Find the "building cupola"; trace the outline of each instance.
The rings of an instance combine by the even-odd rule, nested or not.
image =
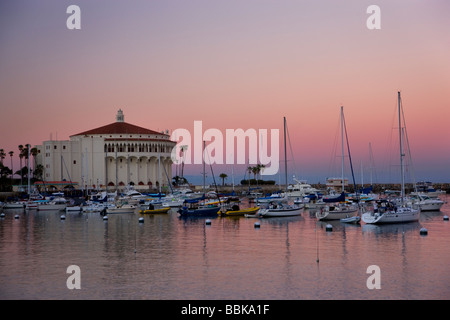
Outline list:
[[[119,109],[116,116],[116,122],[124,122],[124,118],[123,111],[120,109]]]

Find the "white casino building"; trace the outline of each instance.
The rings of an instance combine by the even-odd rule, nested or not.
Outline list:
[[[48,186],[55,184],[61,185],[61,181],[75,182],[78,188],[98,188],[112,190],[121,189],[128,185],[133,185],[137,190],[157,189],[161,186],[167,186],[172,177],[171,161],[171,152],[176,143],[170,140],[170,135],[147,129],[125,122],[123,112],[119,109],[116,118],[116,122],[70,136],[70,140],[57,141],[53,140],[45,141],[40,145],[36,146],[38,153],[35,164],[42,164],[44,168],[44,183]]]

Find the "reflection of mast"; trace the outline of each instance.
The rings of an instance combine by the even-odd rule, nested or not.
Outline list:
[[[288,189],[287,169],[287,158],[286,141],[286,119],[284,116],[284,147],[285,165],[285,183],[286,181],[285,190],[285,195],[287,195]]]
[[[205,177],[206,173],[205,168],[205,159],[204,155],[205,145],[205,141],[203,141],[202,159],[203,163],[203,192],[205,195]]]
[[[184,151],[188,149],[188,145],[182,145],[180,148],[180,149],[182,153],[182,157],[181,172],[181,178],[184,178],[184,167],[185,157],[185,153]],[[184,181],[184,180],[185,179],[181,180]]]
[[[158,160],[159,158],[158,164],[159,162],[158,166],[159,182],[159,192],[161,196],[161,162],[160,153],[158,153]]]

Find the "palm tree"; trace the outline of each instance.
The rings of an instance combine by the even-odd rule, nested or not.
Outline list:
[[[223,173],[222,172],[219,176],[221,179],[222,177],[223,183],[223,187],[224,185],[224,180],[228,177],[227,174]]]
[[[31,148],[30,152],[32,157],[33,157],[33,168],[36,169],[36,157],[38,153],[38,149],[36,147],[32,147],[34,148]],[[34,178],[34,174],[33,172],[33,176]]]
[[[259,176],[259,179],[261,179],[261,173],[265,167],[265,165],[263,164],[259,164],[255,167],[257,167],[257,172]]]
[[[4,149],[0,149],[0,161],[2,165],[3,163],[3,161],[6,156],[6,152],[5,154]]]
[[[20,168],[22,168],[22,163],[23,153],[23,149],[24,149],[23,145],[19,145],[18,148],[20,152],[19,151],[20,164]],[[21,170],[21,184],[22,186],[23,175]]]
[[[34,179],[35,178],[39,180],[43,180],[42,177],[44,172],[44,168],[43,165],[40,164],[36,166],[33,172]]]
[[[13,151],[9,151],[9,153],[11,161],[11,183],[13,180],[13,173],[14,175],[13,166],[13,162],[12,158],[14,153]]]

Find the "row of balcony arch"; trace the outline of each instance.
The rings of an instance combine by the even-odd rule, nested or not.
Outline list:
[[[152,188],[153,184],[151,181],[146,182],[148,183],[146,184],[140,180],[137,185],[142,186],[146,185]],[[126,186],[127,184],[122,181],[121,180],[118,184],[118,186]],[[115,185],[115,183],[111,181],[108,184],[109,187],[114,187]],[[156,181],[155,184],[156,187],[159,187],[159,181]],[[136,184],[132,181],[128,184],[134,186]]]
[[[109,143],[104,145],[104,152],[109,152],[107,153],[116,152],[156,152],[167,153],[171,152],[173,147],[164,144],[142,143]]]

